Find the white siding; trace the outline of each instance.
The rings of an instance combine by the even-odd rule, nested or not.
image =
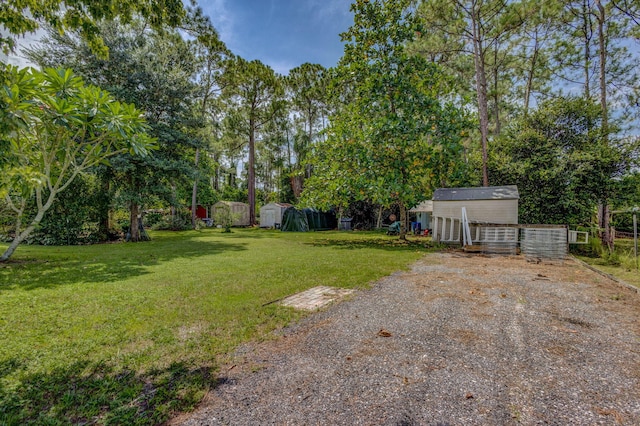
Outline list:
[[[433,200],[433,217],[457,218],[461,218],[461,208],[466,207],[468,217],[470,221],[474,221],[498,224],[518,224],[518,200],[475,200],[453,201],[439,201]]]

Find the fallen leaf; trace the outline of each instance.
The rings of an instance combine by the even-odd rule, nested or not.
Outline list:
[[[380,329],[380,330],[377,334],[382,337],[390,337],[393,335],[390,332],[384,329]]]

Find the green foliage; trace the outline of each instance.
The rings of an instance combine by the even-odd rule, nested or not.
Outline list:
[[[57,245],[65,245],[93,243],[106,240],[106,236],[101,234],[98,228],[99,215],[96,208],[101,188],[97,187],[92,175],[81,175],[76,178],[65,191],[59,194],[57,201],[51,208],[33,233],[26,242],[30,244]],[[32,208],[37,209],[34,202]]]
[[[190,217],[182,215],[177,215],[173,216],[169,215],[165,215],[162,219],[150,227],[154,230],[183,231],[193,228],[192,227]]]
[[[231,232],[231,228],[234,221],[238,218],[238,214],[233,214],[231,210],[228,206],[219,206],[215,211],[213,217],[214,224],[222,227],[223,232],[227,233]]]
[[[104,164],[113,156],[124,153],[134,156],[144,156],[154,147],[153,140],[146,135],[148,127],[140,112],[131,104],[121,103],[113,99],[110,94],[94,86],[88,86],[70,70],[48,68],[43,71],[32,69],[19,69],[11,66],[7,68],[5,85],[0,95],[1,101],[6,106],[2,118],[9,132],[1,135],[11,143],[0,176],[0,193],[16,216],[13,243],[0,258],[5,261],[20,243],[39,225],[47,211],[54,205],[57,195],[66,189],[79,174],[97,165]],[[36,207],[34,214],[28,214],[27,206],[35,200]]]
[[[112,0],[85,0],[73,1],[57,0],[41,1],[19,0],[6,0],[0,9],[0,26],[10,34],[3,32],[0,38],[0,49],[6,53],[15,47],[15,37],[34,32],[44,23],[48,24],[57,32],[61,33],[65,30],[77,30],[93,51],[103,56],[108,56],[108,50],[103,42],[97,22],[105,20],[112,21],[118,19],[123,22],[128,22],[132,20],[133,16],[138,14],[144,18],[152,25],[158,28],[165,24],[176,26],[180,23],[184,15],[183,3],[179,0],[119,0],[116,5]]]
[[[255,224],[256,198],[256,169],[255,165],[257,136],[264,130],[268,123],[271,123],[284,107],[284,94],[281,79],[270,67],[257,60],[249,61],[237,57],[228,62],[228,68],[222,80],[224,87],[223,93],[228,108],[225,123],[226,129],[237,136],[244,137],[243,145],[246,144],[248,149],[247,179],[248,187],[248,203],[250,207],[250,223]]]
[[[111,204],[117,203],[130,209],[147,208],[157,199],[163,200],[165,205],[176,207],[186,204],[186,200],[190,198],[193,180],[201,171],[193,162],[195,150],[203,145],[201,134],[205,125],[202,112],[195,107],[197,98],[200,94],[193,80],[196,73],[198,61],[190,44],[174,31],[157,32],[148,30],[143,22],[133,21],[129,25],[113,22],[100,24],[102,37],[111,52],[108,60],[97,58],[83,40],[71,33],[61,36],[50,31],[47,41],[28,53],[31,59],[43,65],[71,66],[84,76],[86,80],[106,86],[118,99],[134,103],[144,111],[149,127],[149,133],[156,138],[158,147],[153,156],[142,158],[125,154],[119,155],[111,161],[112,170],[104,175],[104,179],[111,187]]]
[[[341,97],[342,104],[331,118],[326,141],[318,143],[313,160],[314,174],[307,182],[302,202],[307,205],[324,208],[332,206],[345,207],[352,201],[369,201],[386,206],[397,204],[408,208],[427,198],[434,187],[449,183],[464,165],[461,159],[462,143],[470,124],[462,111],[447,101],[442,75],[437,67],[424,59],[407,53],[405,46],[421,28],[409,9],[410,1],[399,0],[385,1],[356,1],[351,7],[355,15],[354,24],[342,37],[345,42],[345,53],[335,73],[331,88]]]
[[[520,194],[520,223],[547,223],[589,226],[599,200],[606,199],[607,194],[611,193],[614,183],[613,178],[618,175],[624,165],[623,150],[618,147],[604,143],[600,108],[592,102],[577,98],[561,98],[545,103],[529,115],[516,122],[506,130],[504,137],[496,142],[490,156],[490,168],[496,184],[517,184]]]

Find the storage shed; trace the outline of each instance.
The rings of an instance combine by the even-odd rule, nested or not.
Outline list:
[[[519,195],[517,185],[505,186],[466,188],[440,188],[435,191],[433,197],[433,235],[434,241],[451,242],[459,241],[461,228],[462,208],[466,209],[468,221],[472,223],[503,224],[518,224],[518,205]]]
[[[206,208],[201,205],[197,205],[196,212],[196,217],[200,219],[203,219],[208,218],[208,212]],[[190,206],[188,208],[191,212],[192,207]]]
[[[431,225],[432,223],[431,219],[433,211],[433,200],[427,200],[414,207],[409,210],[410,213],[416,213],[416,222],[420,223],[420,227],[422,230],[431,229]]]
[[[265,205],[260,209],[260,227],[267,228],[273,228],[271,227],[281,228],[284,211],[288,208],[293,206],[291,204],[283,203],[277,203],[273,202]]]
[[[219,210],[222,209],[229,210],[233,217],[233,221],[232,226],[250,226],[249,209],[249,205],[245,203],[229,201],[220,201],[213,205],[211,210],[214,223]]]

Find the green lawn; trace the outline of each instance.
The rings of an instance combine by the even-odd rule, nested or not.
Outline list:
[[[365,287],[374,280],[403,268],[427,251],[422,239],[407,245],[399,244],[396,238],[373,233],[288,233],[244,228],[227,235],[215,229],[180,233],[152,232],[152,241],[143,243],[64,247],[20,246],[9,263],[0,265],[0,424],[57,424],[80,423],[119,424],[157,424],[176,412],[192,408],[214,382],[216,368],[239,343],[268,337],[270,332],[300,317],[302,313],[267,302],[319,285],[353,288]]]
[[[578,256],[579,259],[602,271],[614,276],[630,284],[640,288],[640,271],[637,267],[637,265],[634,253],[633,239],[617,239],[615,243],[615,250],[616,256],[612,259],[594,258],[583,256]]]

